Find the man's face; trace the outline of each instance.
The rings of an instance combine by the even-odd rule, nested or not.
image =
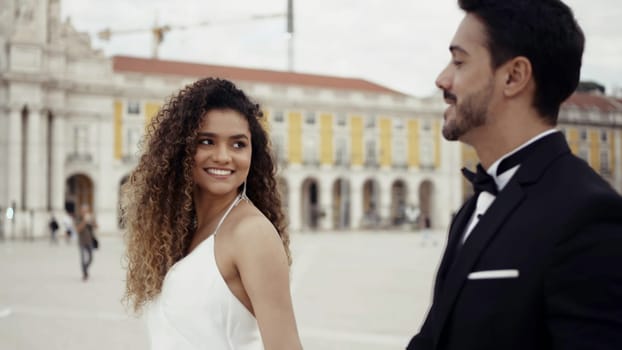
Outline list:
[[[459,140],[469,143],[472,131],[485,124],[489,117],[491,102],[494,98],[495,86],[494,74],[491,68],[490,57],[486,43],[486,34],[480,21],[472,15],[467,14],[459,26],[450,45],[451,61],[438,76],[436,84],[443,92],[445,101],[449,106],[444,113],[443,136],[448,140]]]

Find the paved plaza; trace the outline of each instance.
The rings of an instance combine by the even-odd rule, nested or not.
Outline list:
[[[294,261],[292,268],[292,291],[297,321],[305,350],[376,350],[403,349],[412,335],[420,326],[429,305],[434,274],[444,246],[444,231],[425,232],[363,233],[296,233],[292,235],[292,250]],[[0,349],[12,350],[33,349],[59,350],[110,349],[148,349],[144,320],[127,313],[120,301],[124,288],[124,272],[122,264],[123,240],[113,235],[100,236],[101,248],[95,252],[90,281],[82,283],[77,244],[62,241],[55,245],[42,238],[34,241],[10,240],[0,243]]]

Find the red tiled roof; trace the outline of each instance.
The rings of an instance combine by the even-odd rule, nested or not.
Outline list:
[[[596,109],[602,112],[622,111],[622,104],[614,98],[594,93],[580,92],[574,92],[562,105],[562,107],[575,107],[581,109]]]
[[[162,75],[173,75],[193,77],[205,77],[210,76],[223,78],[235,81],[248,81],[287,85],[298,85],[348,90],[360,90],[370,92],[395,94],[405,96],[400,92],[362,79],[348,78],[269,70],[213,65],[176,61],[171,61],[122,56],[113,56],[113,68],[115,72],[126,72]]]

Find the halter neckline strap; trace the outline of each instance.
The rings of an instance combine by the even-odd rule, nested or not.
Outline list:
[[[234,200],[230,205],[223,215],[220,219],[217,225],[212,234],[212,235],[216,235],[220,227],[233,208],[234,208],[239,204],[242,199],[247,200],[246,194],[242,192],[242,193],[238,194]]]

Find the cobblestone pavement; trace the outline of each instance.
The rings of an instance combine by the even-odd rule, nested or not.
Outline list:
[[[443,232],[430,231],[425,233],[396,232],[392,233],[367,232],[363,233],[298,233],[292,235],[292,250],[294,261],[292,268],[292,290],[296,315],[305,350],[366,350],[403,349],[414,332],[418,330],[429,305],[433,279],[445,242]],[[144,320],[127,313],[120,301],[124,286],[124,271],[122,266],[123,242],[116,236],[102,236],[100,240],[100,249],[96,251],[89,281],[82,282],[76,243],[62,241],[55,245],[45,240],[0,242],[0,350],[40,349],[51,350],[148,349]]]

